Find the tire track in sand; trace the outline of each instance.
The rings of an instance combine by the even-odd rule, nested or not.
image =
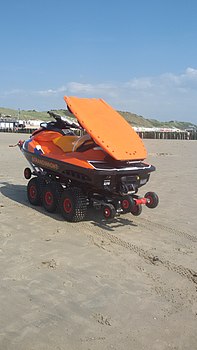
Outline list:
[[[165,259],[161,259],[157,256],[155,256],[151,254],[147,251],[140,247],[132,243],[124,241],[124,240],[118,237],[114,234],[108,232],[102,229],[97,227],[97,230],[95,230],[87,223],[85,223],[85,229],[89,231],[90,236],[97,235],[101,238],[107,239],[111,243],[120,246],[133,252],[137,254],[147,262],[152,264],[153,265],[157,266],[161,265],[168,269],[168,270],[176,273],[185,278],[191,282],[195,284],[197,284],[197,272],[181,265],[178,265]]]
[[[197,237],[194,236],[186,232],[175,229],[159,223],[156,223],[144,218],[139,218],[139,220],[140,226],[141,226],[149,230],[152,230],[153,228],[157,228],[161,230],[164,230],[171,233],[175,235],[177,235],[190,241],[194,243],[196,243],[197,241]]]

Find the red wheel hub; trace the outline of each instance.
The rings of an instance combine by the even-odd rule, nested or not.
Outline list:
[[[109,208],[105,208],[104,210],[104,214],[106,218],[109,218],[111,214],[111,212]]]
[[[63,205],[64,209],[64,210],[66,213],[70,213],[72,210],[72,203],[70,199],[68,198],[67,197],[64,201]]]
[[[47,205],[52,205],[53,203],[53,194],[49,191],[48,190],[45,194],[45,201]]]
[[[146,197],[148,201],[148,202],[151,206],[153,203],[153,198],[151,196],[147,196],[149,197]]]
[[[134,205],[132,208],[132,212],[135,213],[138,211],[138,205]]]
[[[30,197],[33,199],[35,199],[37,194],[37,190],[35,186],[33,185],[32,185],[29,190]]]
[[[128,200],[126,199],[125,198],[122,202],[122,208],[124,209],[128,209],[130,204]]]

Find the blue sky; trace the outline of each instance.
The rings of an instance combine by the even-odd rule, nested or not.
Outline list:
[[[56,108],[66,108],[62,96],[67,95],[83,97],[101,97],[117,109],[133,112],[143,116],[163,120],[178,120],[191,121],[197,124],[197,22],[196,18],[197,8],[196,0],[59,0],[0,0],[0,106],[14,108],[44,110]]]

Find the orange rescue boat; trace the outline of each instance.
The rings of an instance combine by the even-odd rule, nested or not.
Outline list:
[[[25,179],[29,179],[27,187],[27,194],[30,203],[34,205],[43,205],[48,212],[53,212],[59,208],[64,218],[69,221],[79,221],[84,219],[89,205],[102,209],[103,215],[106,219],[111,219],[116,215],[124,214],[129,212],[136,216],[141,214],[143,204],[150,208],[155,208],[160,200],[155,192],[148,192],[142,197],[137,194],[139,188],[143,186],[149,181],[150,173],[154,171],[155,167],[144,162],[147,152],[141,139],[123,117],[102,99],[70,97],[65,96],[64,99],[69,110],[76,119],[61,116],[52,112],[48,112],[55,121],[40,124],[40,128],[31,135],[30,139],[24,142],[19,141],[18,145],[32,167],[24,170]]]

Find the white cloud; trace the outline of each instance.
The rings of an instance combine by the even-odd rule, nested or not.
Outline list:
[[[149,77],[144,77],[146,78],[135,78],[130,81],[125,83],[126,88],[137,90],[144,90],[152,88],[153,84],[153,79]]]
[[[60,93],[68,91],[66,90],[68,89],[64,86],[61,87],[56,89],[51,89],[43,90],[35,91],[35,94],[46,96],[56,95]]]
[[[87,94],[95,97],[105,94],[112,97],[113,95],[114,97],[116,96],[115,92],[117,88],[115,84],[104,83],[100,84],[86,84],[75,82],[71,82],[67,84],[67,90],[72,94],[82,94],[83,96],[87,95]]]
[[[31,92],[27,92],[24,100],[22,90],[14,90],[10,91],[10,95],[15,96],[20,103],[25,101],[30,102],[31,108],[39,109],[60,108],[64,108],[63,95],[75,95],[81,97],[99,97],[104,99],[116,109],[130,111],[147,117],[165,120],[185,120],[192,121],[197,124],[197,70],[189,66],[185,71],[179,74],[168,73],[162,74],[158,76],[136,77],[124,82],[106,82],[93,84],[88,82],[84,83],[75,81],[67,83],[57,88],[52,88]],[[4,99],[8,98],[9,92],[4,93]],[[21,108],[30,108],[27,105]],[[22,97],[19,99],[20,93]],[[7,103],[7,106],[11,105]]]
[[[186,69],[186,75],[194,76],[197,77],[197,69],[196,69],[189,67]]]

